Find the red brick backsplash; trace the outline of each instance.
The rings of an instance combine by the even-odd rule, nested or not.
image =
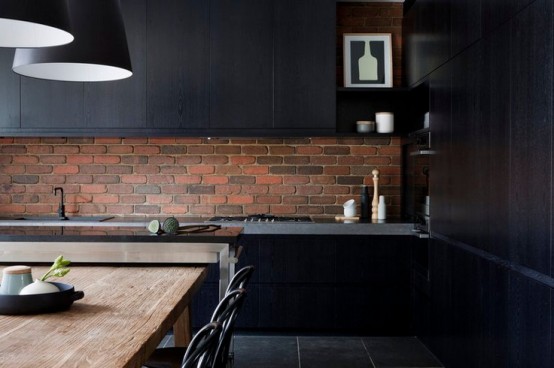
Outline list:
[[[72,215],[127,215],[150,216],[189,215],[235,215],[265,213],[280,215],[334,215],[343,213],[342,203],[353,197],[358,203],[361,184],[373,186],[371,171],[376,168],[380,169],[379,193],[387,196],[389,217],[398,217],[400,213],[401,161],[400,137],[373,137],[369,138],[234,139],[178,138],[0,138],[0,212],[4,215],[17,214],[56,214],[59,198],[54,196],[53,187],[62,186],[66,194],[66,211]]]

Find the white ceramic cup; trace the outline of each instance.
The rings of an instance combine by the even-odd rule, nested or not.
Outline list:
[[[20,290],[33,282],[32,277],[31,271],[31,267],[27,266],[18,265],[4,268],[3,271],[2,281],[0,285],[0,294],[9,295],[19,295]]]
[[[354,217],[356,214],[356,205],[354,199],[350,199],[343,204],[344,214],[345,217]]]
[[[375,115],[376,129],[377,133],[392,133],[394,130],[394,114],[390,112],[377,112]]]

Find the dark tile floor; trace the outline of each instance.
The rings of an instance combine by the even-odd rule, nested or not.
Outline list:
[[[332,336],[292,336],[244,335],[238,334],[235,338],[234,348],[235,354],[235,368],[356,368],[431,368],[443,367],[440,363],[426,347],[415,337],[354,337]],[[161,345],[172,346],[172,337],[168,335]]]

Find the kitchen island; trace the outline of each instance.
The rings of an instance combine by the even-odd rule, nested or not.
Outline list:
[[[151,234],[145,228],[112,226],[93,227],[84,226],[0,226],[0,258],[1,262],[22,263],[50,263],[60,254],[74,263],[105,264],[195,264],[218,263],[219,273],[219,296],[222,297],[233,273],[238,240],[242,232],[242,227],[213,227],[213,231],[201,232],[188,232],[176,234]]]
[[[217,224],[232,228],[240,226],[243,230],[238,241],[243,250],[236,266],[254,265],[257,269],[249,286],[249,294],[245,309],[237,321],[237,328],[259,331],[276,330],[292,331],[382,334],[386,333],[407,334],[411,333],[410,309],[410,294],[412,253],[420,240],[413,236],[413,224],[389,221],[384,223],[341,223],[332,218],[313,217],[313,222],[298,223],[226,222]],[[64,231],[64,237],[78,239],[87,232],[100,233],[113,237],[112,241],[126,241],[126,237],[133,233],[140,237],[163,239],[163,237],[147,234],[145,227],[150,219],[123,217],[98,223],[93,227],[66,226],[62,229],[50,226],[35,227],[35,232]],[[207,279],[193,302],[193,325],[200,328],[210,316],[210,312],[217,304],[221,290],[220,273],[216,263],[208,267]],[[206,225],[209,218],[195,217],[177,217],[182,225]],[[11,236],[24,227],[10,227]],[[0,235],[4,228],[0,220]],[[128,234],[117,234],[123,230]],[[118,228],[113,225],[128,226]],[[22,234],[20,241],[27,235]]]

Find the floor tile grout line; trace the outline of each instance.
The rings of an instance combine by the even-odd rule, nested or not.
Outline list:
[[[363,338],[360,338],[360,340],[369,358],[372,365],[372,368],[376,368],[376,366],[373,360],[365,343],[364,342]]]

